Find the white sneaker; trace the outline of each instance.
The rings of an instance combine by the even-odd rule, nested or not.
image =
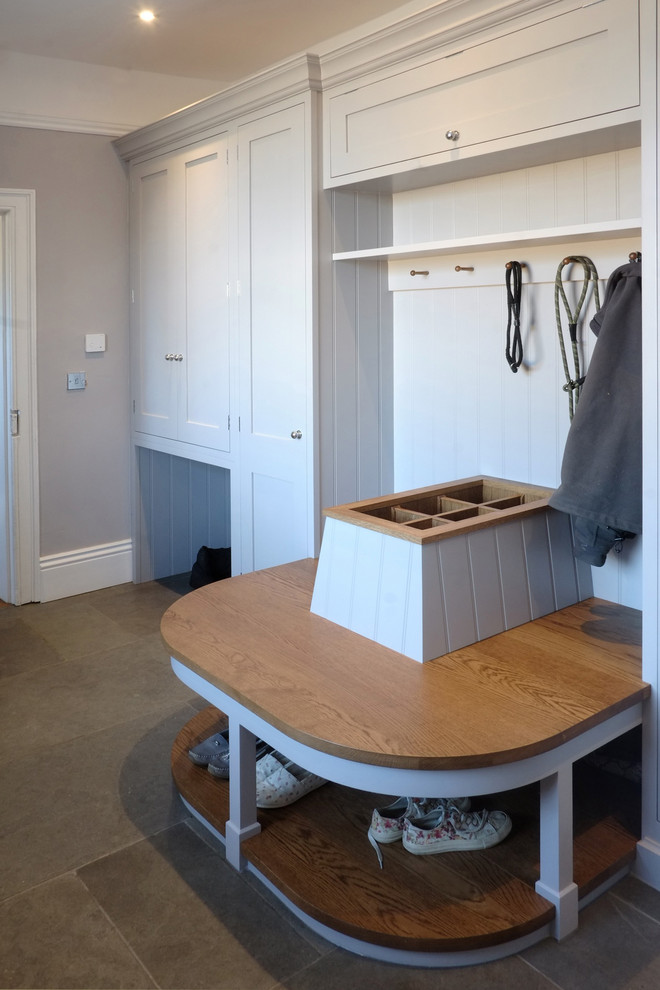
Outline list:
[[[510,833],[512,825],[511,819],[505,812],[499,811],[461,812],[456,806],[448,805],[430,812],[421,818],[405,821],[402,839],[404,849],[416,855],[426,855],[454,851],[482,850],[498,844]]]

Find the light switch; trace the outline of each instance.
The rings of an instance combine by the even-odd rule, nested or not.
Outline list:
[[[106,334],[103,333],[85,334],[85,353],[93,353],[104,352],[106,349]]]
[[[72,373],[67,373],[67,390],[78,390],[86,388],[86,376],[85,372],[74,372]]]

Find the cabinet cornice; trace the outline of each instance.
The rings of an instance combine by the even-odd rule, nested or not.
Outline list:
[[[231,87],[118,139],[114,143],[119,156],[126,161],[153,155],[176,146],[184,146],[221,129],[235,118],[274,104],[321,90],[321,76],[318,56],[306,53],[279,63]]]
[[[510,33],[515,20],[546,8],[553,14],[584,5],[573,0],[510,0],[504,3],[495,3],[490,0],[450,0],[431,7],[320,55],[324,89],[341,85],[368,74],[391,68],[401,63],[432,53],[437,57],[438,48],[446,48],[448,57],[456,52],[451,49],[467,42],[477,34],[501,26],[504,33]]]

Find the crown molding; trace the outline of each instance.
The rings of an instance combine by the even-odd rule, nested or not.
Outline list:
[[[7,126],[25,128],[32,128],[55,131],[61,131],[102,135],[116,138],[124,135],[134,129],[135,125],[61,117],[4,111],[0,111],[0,126]]]
[[[470,39],[484,31],[500,26],[509,34],[511,23],[545,8],[553,15],[576,5],[575,0],[468,0],[442,0],[382,28],[322,54],[321,63],[324,89],[344,84],[370,73],[434,53],[435,57],[441,47],[450,55],[453,47],[460,46],[458,50],[469,47]]]
[[[191,139],[197,140],[205,133],[215,130],[237,117],[284,100],[291,99],[312,92],[320,92],[322,87],[319,56],[303,53],[272,66],[212,96],[190,105],[154,123],[138,129],[118,139],[115,144],[118,154],[127,161],[146,154],[151,155],[175,143],[184,143]]]

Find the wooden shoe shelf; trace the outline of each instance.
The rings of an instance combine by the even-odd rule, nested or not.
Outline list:
[[[194,815],[226,843],[227,859],[238,868],[249,867],[309,926],[345,948],[392,962],[432,966],[455,965],[502,957],[548,936],[563,937],[577,926],[577,908],[631,867],[638,835],[639,789],[632,783],[590,768],[582,758],[640,724],[649,688],[640,678],[639,613],[592,598],[421,665],[310,612],[316,564],[311,559],[227,580],[184,596],[163,616],[162,631],[177,675],[211,703],[180,731],[172,750],[172,770],[178,791]],[[397,844],[385,847],[382,872],[366,835],[373,806],[407,793],[428,796],[471,795],[476,805],[508,811],[514,831],[501,845],[486,850],[416,858]],[[254,796],[254,736],[258,734],[296,761],[331,782],[287,808],[257,812]],[[231,781],[219,781],[187,759],[188,748],[226,724],[230,725]]]

